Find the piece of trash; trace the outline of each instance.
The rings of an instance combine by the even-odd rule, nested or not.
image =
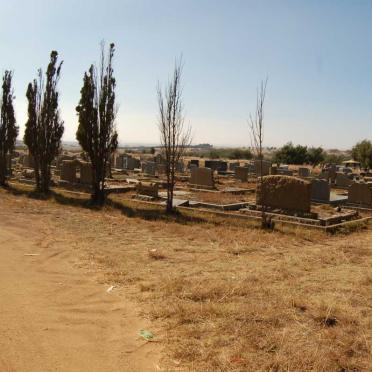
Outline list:
[[[24,254],[24,256],[38,256],[41,254],[37,253],[26,253],[28,254]]]
[[[145,339],[145,340],[149,341],[153,339],[154,337],[153,333],[151,331],[145,330],[140,330],[139,335]]]
[[[109,293],[116,287],[112,285],[113,286],[111,286],[105,291],[108,293]]]

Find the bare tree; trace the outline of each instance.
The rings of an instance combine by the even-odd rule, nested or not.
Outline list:
[[[266,217],[265,192],[263,185],[263,162],[264,158],[263,153],[264,131],[264,106],[266,94],[267,80],[261,82],[260,86],[257,91],[256,108],[254,115],[251,114],[249,118],[249,123],[251,138],[251,146],[256,158],[259,162],[259,175],[257,178],[257,187],[260,183],[261,201],[261,209],[262,227],[264,228],[268,227],[268,222]]]
[[[13,104],[14,96],[12,86],[12,82],[13,72],[6,70],[3,76],[2,93],[0,100],[0,186],[6,186],[6,176],[11,173],[11,163],[7,162],[7,157],[10,157],[14,149],[17,135],[18,135],[18,127],[16,122]]]
[[[105,200],[105,180],[110,164],[111,155],[116,149],[118,145],[118,136],[115,125],[115,119],[117,110],[115,106],[115,93],[116,81],[113,75],[113,60],[115,48],[113,43],[110,44],[107,56],[105,58],[105,47],[102,41],[101,46],[100,64],[98,69],[93,65],[90,66],[89,71],[84,74],[83,86],[81,90],[81,96],[79,104],[76,109],[79,118],[79,122],[76,137],[83,150],[88,156],[92,164],[93,175],[92,180],[92,186],[93,190],[92,199],[95,203],[102,204]]]
[[[191,143],[191,128],[184,125],[183,105],[181,81],[182,69],[182,58],[178,61],[176,61],[174,71],[172,77],[163,91],[159,83],[157,89],[159,112],[158,125],[160,133],[160,140],[162,152],[165,158],[165,166],[167,181],[167,195],[166,210],[168,213],[173,211],[173,198],[175,185],[176,181],[175,177],[177,165],[184,154],[186,149]]]

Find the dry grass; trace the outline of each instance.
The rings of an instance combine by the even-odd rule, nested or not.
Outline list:
[[[1,192],[0,201],[10,213],[28,213],[42,224],[46,219],[57,234],[72,242],[86,270],[100,272],[104,282],[125,286],[142,305],[144,316],[149,316],[163,330],[160,334],[165,354],[162,365],[165,370],[197,371],[371,371],[372,317],[372,230],[329,236],[313,231],[297,230],[290,234],[262,231],[228,223],[181,223],[177,220],[154,220],[127,216],[117,209],[105,208],[100,211],[85,208],[29,199],[23,196],[12,196]]]

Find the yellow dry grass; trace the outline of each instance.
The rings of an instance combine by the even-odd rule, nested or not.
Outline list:
[[[144,316],[150,317],[161,331],[155,336],[164,344],[163,370],[175,371],[367,371],[372,369],[371,353],[372,341],[372,230],[368,229],[354,233],[329,236],[315,231],[297,230],[291,233],[267,232],[237,224],[200,222],[179,218],[156,218],[156,214],[137,213],[130,203],[123,209],[108,207],[98,211],[81,207],[78,200],[62,205],[53,201],[41,201],[2,192],[0,198],[10,211],[19,209],[34,219],[47,220],[64,239],[70,239],[85,268],[102,274],[102,281],[124,287],[142,304]]]

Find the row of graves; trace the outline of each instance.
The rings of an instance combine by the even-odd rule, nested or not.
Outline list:
[[[201,208],[214,209],[256,218],[260,217],[263,209],[269,217],[282,221],[286,221],[308,225],[325,226],[333,226],[343,222],[357,220],[363,217],[355,206],[369,206],[372,210],[372,184],[368,180],[368,174],[364,176],[355,174],[345,167],[327,167],[319,174],[313,174],[312,169],[308,167],[300,167],[291,170],[288,166],[276,166],[267,161],[237,162],[226,162],[219,160],[210,160],[190,159],[187,164],[189,175],[187,184],[178,182],[174,195],[174,206],[182,206],[190,208]],[[167,192],[159,190],[158,184],[153,183],[145,185],[150,187],[144,191],[143,184],[136,189],[138,194],[145,193],[152,199],[163,203]]]
[[[235,161],[188,159],[176,165],[177,181],[174,196],[174,206],[211,209],[257,218],[261,215],[262,209],[275,220],[288,221],[310,225],[327,226],[360,218],[360,209],[372,209],[372,174],[359,172],[358,174],[352,169],[330,165],[323,168],[320,174],[314,174],[310,168],[306,167],[291,168],[285,165],[277,166],[268,161]],[[161,155],[136,156],[129,154],[117,154],[111,158],[111,170],[106,174],[108,187],[111,191],[123,192],[131,191],[134,197],[165,204],[166,195],[165,164]],[[58,157],[53,164],[53,178],[55,183],[68,188],[89,188],[92,181],[92,166],[82,154],[66,153]],[[28,180],[32,179],[33,160],[28,154],[22,154],[17,161],[21,166],[21,177]]]

